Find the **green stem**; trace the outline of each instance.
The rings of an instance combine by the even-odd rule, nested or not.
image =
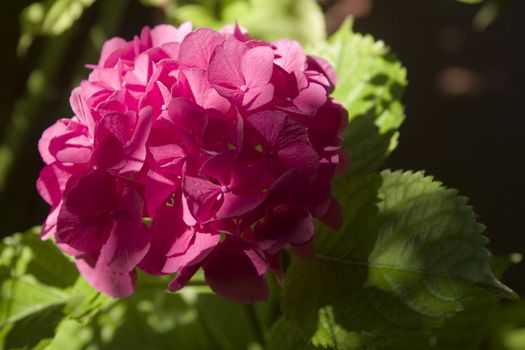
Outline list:
[[[265,338],[262,330],[262,326],[260,322],[254,305],[252,304],[247,304],[246,306],[245,304],[245,309],[252,325],[252,327],[255,333],[257,342],[262,345],[266,344],[265,343]]]

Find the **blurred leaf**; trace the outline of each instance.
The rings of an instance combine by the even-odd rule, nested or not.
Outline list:
[[[23,278],[11,279],[1,281],[0,322],[0,329],[2,329],[0,336],[3,340],[5,348],[9,349],[16,348],[32,348],[43,339],[52,337],[56,326],[64,316],[62,310],[67,299],[67,293],[55,288],[43,285],[28,276]]]
[[[319,6],[314,0],[251,0],[247,1],[237,1],[226,7],[223,13],[223,21],[226,23],[233,23],[236,19],[240,25],[248,29],[251,34],[255,37],[267,40],[275,40],[281,38],[295,39],[299,41],[303,44],[309,44],[322,42],[325,38],[326,34],[325,24],[323,15]]]
[[[6,349],[19,348],[34,348],[41,340],[52,337],[56,326],[64,316],[62,311],[69,295],[58,287],[66,287],[74,282],[76,277],[70,269],[71,262],[62,255],[51,242],[41,242],[38,237],[36,228],[23,234],[17,234],[4,238],[0,246],[0,330],[0,341]],[[50,265],[46,266],[47,261]]]
[[[39,236],[40,230],[38,226],[23,233],[18,233],[4,238],[0,245],[0,266],[9,269],[11,278],[25,277],[29,275],[43,285],[47,285],[59,288],[65,288],[73,285],[78,277],[78,273],[72,261],[61,252],[52,241],[42,241]]]
[[[20,54],[24,54],[31,44],[35,36],[42,35],[54,36],[62,33],[69,29],[80,17],[85,9],[92,5],[97,0],[48,0],[33,3],[24,9],[21,15],[21,35],[19,42],[18,50]]]
[[[6,349],[19,348],[44,349],[55,335],[55,329],[66,317],[73,317],[79,321],[86,322],[102,308],[111,303],[113,299],[100,294],[88,285],[79,275],[73,262],[59,251],[53,242],[40,240],[38,227],[23,233],[19,233],[6,237],[0,245],[0,290],[1,294],[0,305],[0,341]]]
[[[94,289],[86,282],[82,276],[79,276],[76,282],[70,292],[65,311],[68,316],[69,317],[85,323],[90,321],[90,319],[100,311],[107,308],[117,300],[101,293]]]
[[[326,43],[312,47],[308,53],[320,56],[330,61],[337,71],[338,81],[333,96],[345,106],[349,114],[349,124],[345,136],[345,147],[349,152],[351,167],[351,175],[362,175],[379,167],[388,154],[397,147],[398,129],[405,117],[404,110],[401,100],[406,83],[406,71],[390,52],[389,48],[381,41],[376,41],[369,35],[364,36],[353,32],[351,20],[347,20],[334,35],[330,37]]]
[[[473,21],[473,26],[475,30],[479,31],[483,31],[491,25],[495,20],[501,11],[503,4],[503,0],[492,0],[486,2],[476,15]]]
[[[257,345],[257,331],[247,308],[243,306],[229,303],[212,294],[208,287],[187,285],[181,292],[170,294],[165,289],[169,279],[164,277],[153,277],[140,272],[138,285],[134,294],[128,298],[120,299],[104,304],[103,310],[86,319],[90,321],[83,324],[74,320],[66,319],[59,325],[56,336],[46,350],[62,350],[67,343],[67,350],[88,349],[138,349],[151,350],[172,348],[204,350],[225,350],[248,349]],[[77,301],[85,303],[93,298],[80,296]],[[91,287],[86,285],[86,291]]]
[[[200,295],[196,301],[195,306],[199,313],[199,317],[204,326],[221,349],[226,350],[247,349],[257,342],[263,342],[262,336],[258,330],[259,326],[255,313],[255,309],[253,305],[239,305],[228,302],[221,299],[215,295],[210,294],[208,295]]]
[[[266,340],[266,350],[313,350],[317,348],[308,341],[304,339],[301,331],[291,323],[286,320],[282,315],[274,324],[271,329]]]
[[[281,38],[295,39],[304,44],[310,44],[322,42],[325,38],[326,34],[324,18],[321,9],[315,0],[237,0],[224,2],[219,11],[215,10],[217,5],[199,5],[193,4],[181,6],[173,10],[174,16],[180,21],[192,21],[195,26],[207,26],[217,29],[227,24],[232,24],[236,21],[243,27],[247,29],[252,36],[269,41]]]
[[[365,178],[349,179],[343,201],[346,223],[340,232],[319,232],[316,243],[317,259],[313,261],[294,260],[287,273],[283,305],[285,317],[302,330],[304,335],[322,345],[338,344],[344,338],[346,344],[359,344],[351,347],[334,347],[338,349],[358,349],[364,343],[371,348],[401,349],[417,340],[420,349],[429,344],[422,331],[441,326],[445,320],[464,308],[480,287],[504,297],[515,297],[514,293],[498,281],[492,273],[488,264],[488,252],[484,246],[486,240],[482,233],[485,227],[475,222],[475,216],[463,197],[458,197],[456,191],[446,189],[421,173],[383,172],[381,176],[373,174]],[[332,331],[326,330],[318,327],[324,323],[330,324]]]
[[[459,313],[454,317],[446,321],[444,327],[436,330],[429,340],[433,345],[432,349],[441,350],[475,350],[479,349],[489,336],[493,326],[493,318],[498,309],[499,299],[497,296],[488,294],[480,291],[464,304],[465,310]]]
[[[165,7],[171,5],[171,3],[174,1],[170,0],[140,0],[141,3],[146,6],[157,7]]]
[[[215,17],[214,13],[212,8],[201,5],[191,4],[187,4],[173,9],[174,16],[181,21],[191,21],[194,27],[208,27],[217,29],[223,26],[223,22]]]
[[[478,4],[483,2],[485,0],[456,0],[456,1],[468,4]]]

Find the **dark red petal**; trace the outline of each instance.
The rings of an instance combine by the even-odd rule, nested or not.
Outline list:
[[[212,289],[223,298],[233,302],[242,304],[253,303],[258,301],[267,300],[269,296],[269,290],[264,275],[268,268],[268,264],[263,255],[238,239],[228,237],[206,261],[204,268],[205,276],[206,280]]]

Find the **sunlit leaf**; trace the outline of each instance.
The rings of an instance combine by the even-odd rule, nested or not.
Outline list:
[[[286,285],[283,305],[286,318],[300,327],[307,338],[319,339],[318,326],[322,320],[332,320],[332,324],[340,328],[335,334],[343,334],[354,341],[358,334],[362,341],[374,347],[398,348],[410,341],[427,339],[416,332],[441,326],[446,319],[463,310],[467,302],[483,288],[504,297],[515,297],[514,293],[498,281],[491,272],[488,262],[489,253],[485,248],[484,227],[476,222],[474,214],[463,197],[458,197],[456,191],[446,189],[421,173],[384,172],[381,176],[375,175],[349,181],[343,199],[346,223],[340,232],[321,231],[317,243],[317,259],[310,261],[294,260],[286,276]],[[327,344],[326,336],[321,339]]]
[[[273,40],[281,38],[296,39],[304,44],[321,43],[325,38],[326,34],[324,18],[319,5],[313,0],[238,0],[229,2],[220,7],[218,15],[215,6],[193,4],[180,6],[172,11],[179,21],[191,20],[196,26],[208,26],[217,29],[224,25],[233,23],[237,21],[240,25],[248,30],[252,36],[266,40]]]
[[[406,83],[406,71],[382,41],[376,41],[369,35],[363,35],[352,32],[352,22],[348,19],[334,35],[329,38],[327,42],[310,48],[309,52],[324,58],[333,64],[337,72],[338,80],[333,96],[345,106],[349,114],[349,124],[345,136],[345,147],[349,153],[352,175],[362,175],[379,167],[388,154],[397,146],[398,129],[405,117],[401,99]]]
[[[30,45],[34,37],[38,35],[44,35],[53,36],[58,35],[69,29],[81,16],[85,9],[92,5],[97,0],[45,0],[47,1],[34,2],[23,10],[20,18],[22,31],[20,36],[18,49],[20,53],[24,53]]]

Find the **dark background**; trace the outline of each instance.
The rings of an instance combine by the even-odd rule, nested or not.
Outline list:
[[[525,0],[508,0],[495,21],[485,30],[473,28],[473,20],[481,7],[444,0],[342,0],[323,2],[330,30],[334,28],[347,12],[357,14],[355,26],[357,31],[371,34],[391,46],[408,70],[409,84],[405,97],[407,119],[401,129],[400,145],[387,162],[387,168],[424,170],[450,187],[456,188],[468,198],[488,230],[494,254],[525,253],[525,236],[523,220],[525,216],[525,196],[523,155],[525,144]],[[42,130],[58,117],[69,116],[67,98],[82,64],[95,61],[96,54],[82,49],[88,34],[87,29],[101,9],[98,2],[87,11],[73,31],[63,61],[59,62],[59,72],[46,86],[44,94],[39,97],[40,108],[30,119],[21,139],[23,143],[0,197],[0,237],[43,222],[48,208],[36,193],[34,183],[42,164],[38,156],[36,144]],[[13,122],[10,117],[17,108],[23,108],[18,101],[24,94],[27,78],[49,41],[62,39],[38,39],[23,59],[17,58],[16,49],[19,33],[19,12],[32,1],[4,1],[0,24],[3,42],[0,63],[2,82],[0,98],[0,140],[5,140]],[[114,24],[117,34],[129,38],[144,25],[153,24],[156,10],[143,8],[137,1],[128,1],[122,21]],[[511,268],[505,279],[510,286],[525,293],[524,264]]]

